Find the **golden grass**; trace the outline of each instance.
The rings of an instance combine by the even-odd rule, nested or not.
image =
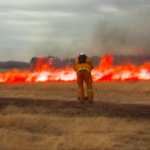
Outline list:
[[[64,117],[52,115],[37,114],[23,113],[21,108],[14,106],[8,106],[1,111],[0,118],[0,148],[3,149],[107,149],[118,148],[116,149],[125,148],[140,149],[146,148],[150,148],[149,142],[150,140],[150,121],[138,121],[126,119],[118,118],[109,118],[101,116],[102,117]],[[7,115],[2,115],[2,113],[6,113],[7,111]]]
[[[65,100],[66,100],[70,93],[72,91],[71,96],[69,100],[72,101],[73,99],[73,101],[77,99],[77,84],[75,87],[73,91],[72,90],[74,84],[73,82],[69,83],[61,82],[53,82],[49,83],[31,83],[33,84],[27,83],[18,83],[4,84],[0,84],[0,97],[20,97],[25,98],[23,97],[30,98],[34,98],[38,99],[42,98],[46,99]],[[117,102],[118,103],[129,103],[138,104],[136,103],[143,104],[150,104],[149,95],[150,97],[150,88],[149,84],[150,82],[138,82],[134,83],[130,82],[103,82],[99,83],[94,83],[94,84],[97,89],[97,92],[95,89],[95,96],[94,100],[97,101]],[[85,90],[86,93],[86,87],[84,84]]]
[[[146,120],[134,120],[123,118],[111,118],[102,116],[96,117],[70,117],[48,114],[44,114],[44,108],[40,107],[38,113],[33,113],[30,107],[19,107],[11,105],[0,109],[0,149],[114,149],[119,149],[123,148],[130,149],[150,149],[150,121]],[[149,95],[150,97],[150,89],[149,82],[137,82],[133,83],[129,82],[110,82],[106,83],[102,82],[103,83],[94,83],[99,93],[99,99],[95,91],[95,101],[102,101],[122,103],[131,103],[150,104]],[[60,100],[65,100],[68,96],[74,84],[75,83],[36,83],[32,84],[24,83],[19,84],[0,84],[0,97],[13,97],[40,98]],[[77,94],[77,85],[71,95],[70,101],[76,100]]]

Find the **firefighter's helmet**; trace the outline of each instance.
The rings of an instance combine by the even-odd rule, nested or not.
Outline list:
[[[82,52],[81,54],[80,52],[80,55],[84,55],[86,54]]]

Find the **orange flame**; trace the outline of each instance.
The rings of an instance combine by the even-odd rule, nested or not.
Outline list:
[[[99,66],[93,69],[92,72],[92,77],[94,82],[109,81],[126,81],[137,80],[135,81],[142,80],[150,80],[150,64],[148,63],[146,63],[140,66],[135,66],[132,64],[130,64],[130,63],[123,66],[118,66],[112,67],[111,65],[112,61],[112,57],[111,55],[109,56],[102,57],[101,61],[99,62]],[[28,71],[25,71],[21,72],[17,70],[13,70],[10,72],[1,73],[0,76],[0,83],[6,83],[25,82],[30,82],[28,83],[35,82],[46,82],[59,81],[63,82],[76,81],[76,73],[73,68],[66,67],[65,69],[60,69],[54,70],[48,69],[45,65],[41,70],[37,70],[32,72]]]

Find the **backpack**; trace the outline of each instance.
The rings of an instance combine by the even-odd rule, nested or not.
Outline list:
[[[86,63],[87,56],[85,55],[81,55],[78,57],[79,63]]]

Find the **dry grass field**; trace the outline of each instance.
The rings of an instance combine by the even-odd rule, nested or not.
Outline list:
[[[95,104],[90,104],[87,103],[83,104],[78,103],[77,98],[77,87],[76,85],[68,101],[66,101],[70,93],[74,83],[65,83],[59,82],[55,83],[33,83],[32,84],[24,83],[0,84],[0,149],[150,149],[150,82],[108,82],[96,83],[94,84],[97,89],[97,93],[95,90]]]
[[[31,83],[33,84],[27,83],[18,83],[4,84],[0,84],[0,88],[1,92],[0,93],[0,97],[17,97],[22,98],[49,99],[62,100],[66,100],[70,93],[71,91],[71,96],[69,100],[69,101],[73,101],[77,100],[77,86],[76,84],[74,90],[73,87],[75,83],[73,82],[68,83],[62,82],[52,82],[50,83]],[[95,101],[115,102],[119,103],[146,104],[150,104],[150,98],[149,100],[150,94],[150,82],[143,81],[140,82],[108,82],[94,83],[95,86],[97,90],[95,90]]]

